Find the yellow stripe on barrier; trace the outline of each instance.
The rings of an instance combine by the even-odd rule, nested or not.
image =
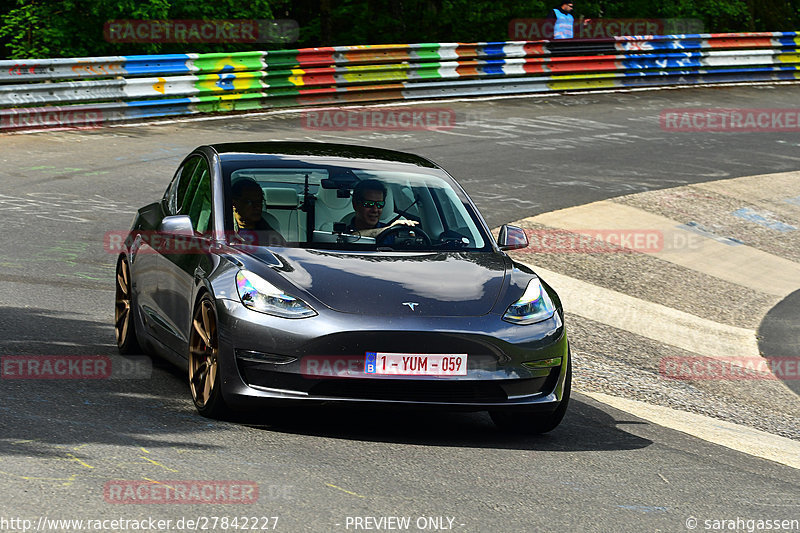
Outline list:
[[[304,86],[305,84],[303,76],[305,75],[306,71],[302,69],[291,69],[292,75],[288,77],[288,81],[296,86]]]
[[[349,66],[344,67],[346,71],[340,76],[348,82],[353,83],[372,81],[403,81],[408,80],[408,70],[411,66],[407,63],[401,63],[397,65],[371,65]]]
[[[800,63],[800,54],[796,53],[781,53],[776,56],[781,63]]]

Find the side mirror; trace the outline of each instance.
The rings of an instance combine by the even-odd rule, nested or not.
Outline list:
[[[503,225],[500,230],[497,242],[501,250],[510,250],[526,248],[529,244],[527,236],[523,229],[515,226],[507,225]]]
[[[175,215],[163,218],[159,227],[159,232],[167,234],[176,235],[194,236],[194,231],[190,217],[186,215]]]

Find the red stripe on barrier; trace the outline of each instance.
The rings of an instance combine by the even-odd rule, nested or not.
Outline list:
[[[534,74],[543,74],[547,72],[544,65],[545,61],[544,58],[537,58],[535,59],[526,59],[523,65],[523,69],[525,73]]]
[[[303,85],[336,85],[335,75],[336,69],[332,67],[324,68],[305,69],[303,73],[300,77],[303,81]]]
[[[709,39],[707,42],[708,47],[713,49],[718,48],[751,48],[755,47],[762,48],[773,48],[773,43],[771,38],[742,39],[736,38],[720,38],[718,39]]]
[[[455,68],[457,73],[460,77],[476,77],[480,75],[479,66],[476,62],[459,62],[459,66]]]
[[[537,42],[533,43],[527,43],[522,47],[526,55],[545,55],[549,53],[542,42]]]
[[[296,58],[297,63],[301,66],[310,65],[330,65],[334,64],[333,54],[335,50],[331,47],[326,47],[324,48],[313,48],[299,49]]]
[[[478,44],[469,44],[459,43],[455,51],[456,55],[460,58],[473,58],[477,57],[477,50],[479,46]]]

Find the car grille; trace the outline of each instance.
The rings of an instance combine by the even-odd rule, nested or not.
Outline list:
[[[376,379],[362,380],[352,379],[350,380],[327,380],[312,386],[308,393],[313,396],[320,396],[376,400],[457,403],[487,403],[507,401],[508,396],[499,384],[487,382],[459,382],[391,380]]]

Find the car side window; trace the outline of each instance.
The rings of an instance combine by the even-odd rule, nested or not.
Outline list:
[[[165,197],[167,210],[170,215],[174,215],[179,214],[181,203],[185,196],[186,189],[197,165],[201,158],[197,155],[189,159],[179,168],[166,193]]]
[[[183,196],[178,195],[179,203],[179,214],[188,215],[192,221],[193,227],[198,233],[204,233],[209,229],[211,222],[211,213],[212,209],[211,194],[210,169],[208,164],[204,158],[200,157],[198,162],[189,180],[185,190]]]

